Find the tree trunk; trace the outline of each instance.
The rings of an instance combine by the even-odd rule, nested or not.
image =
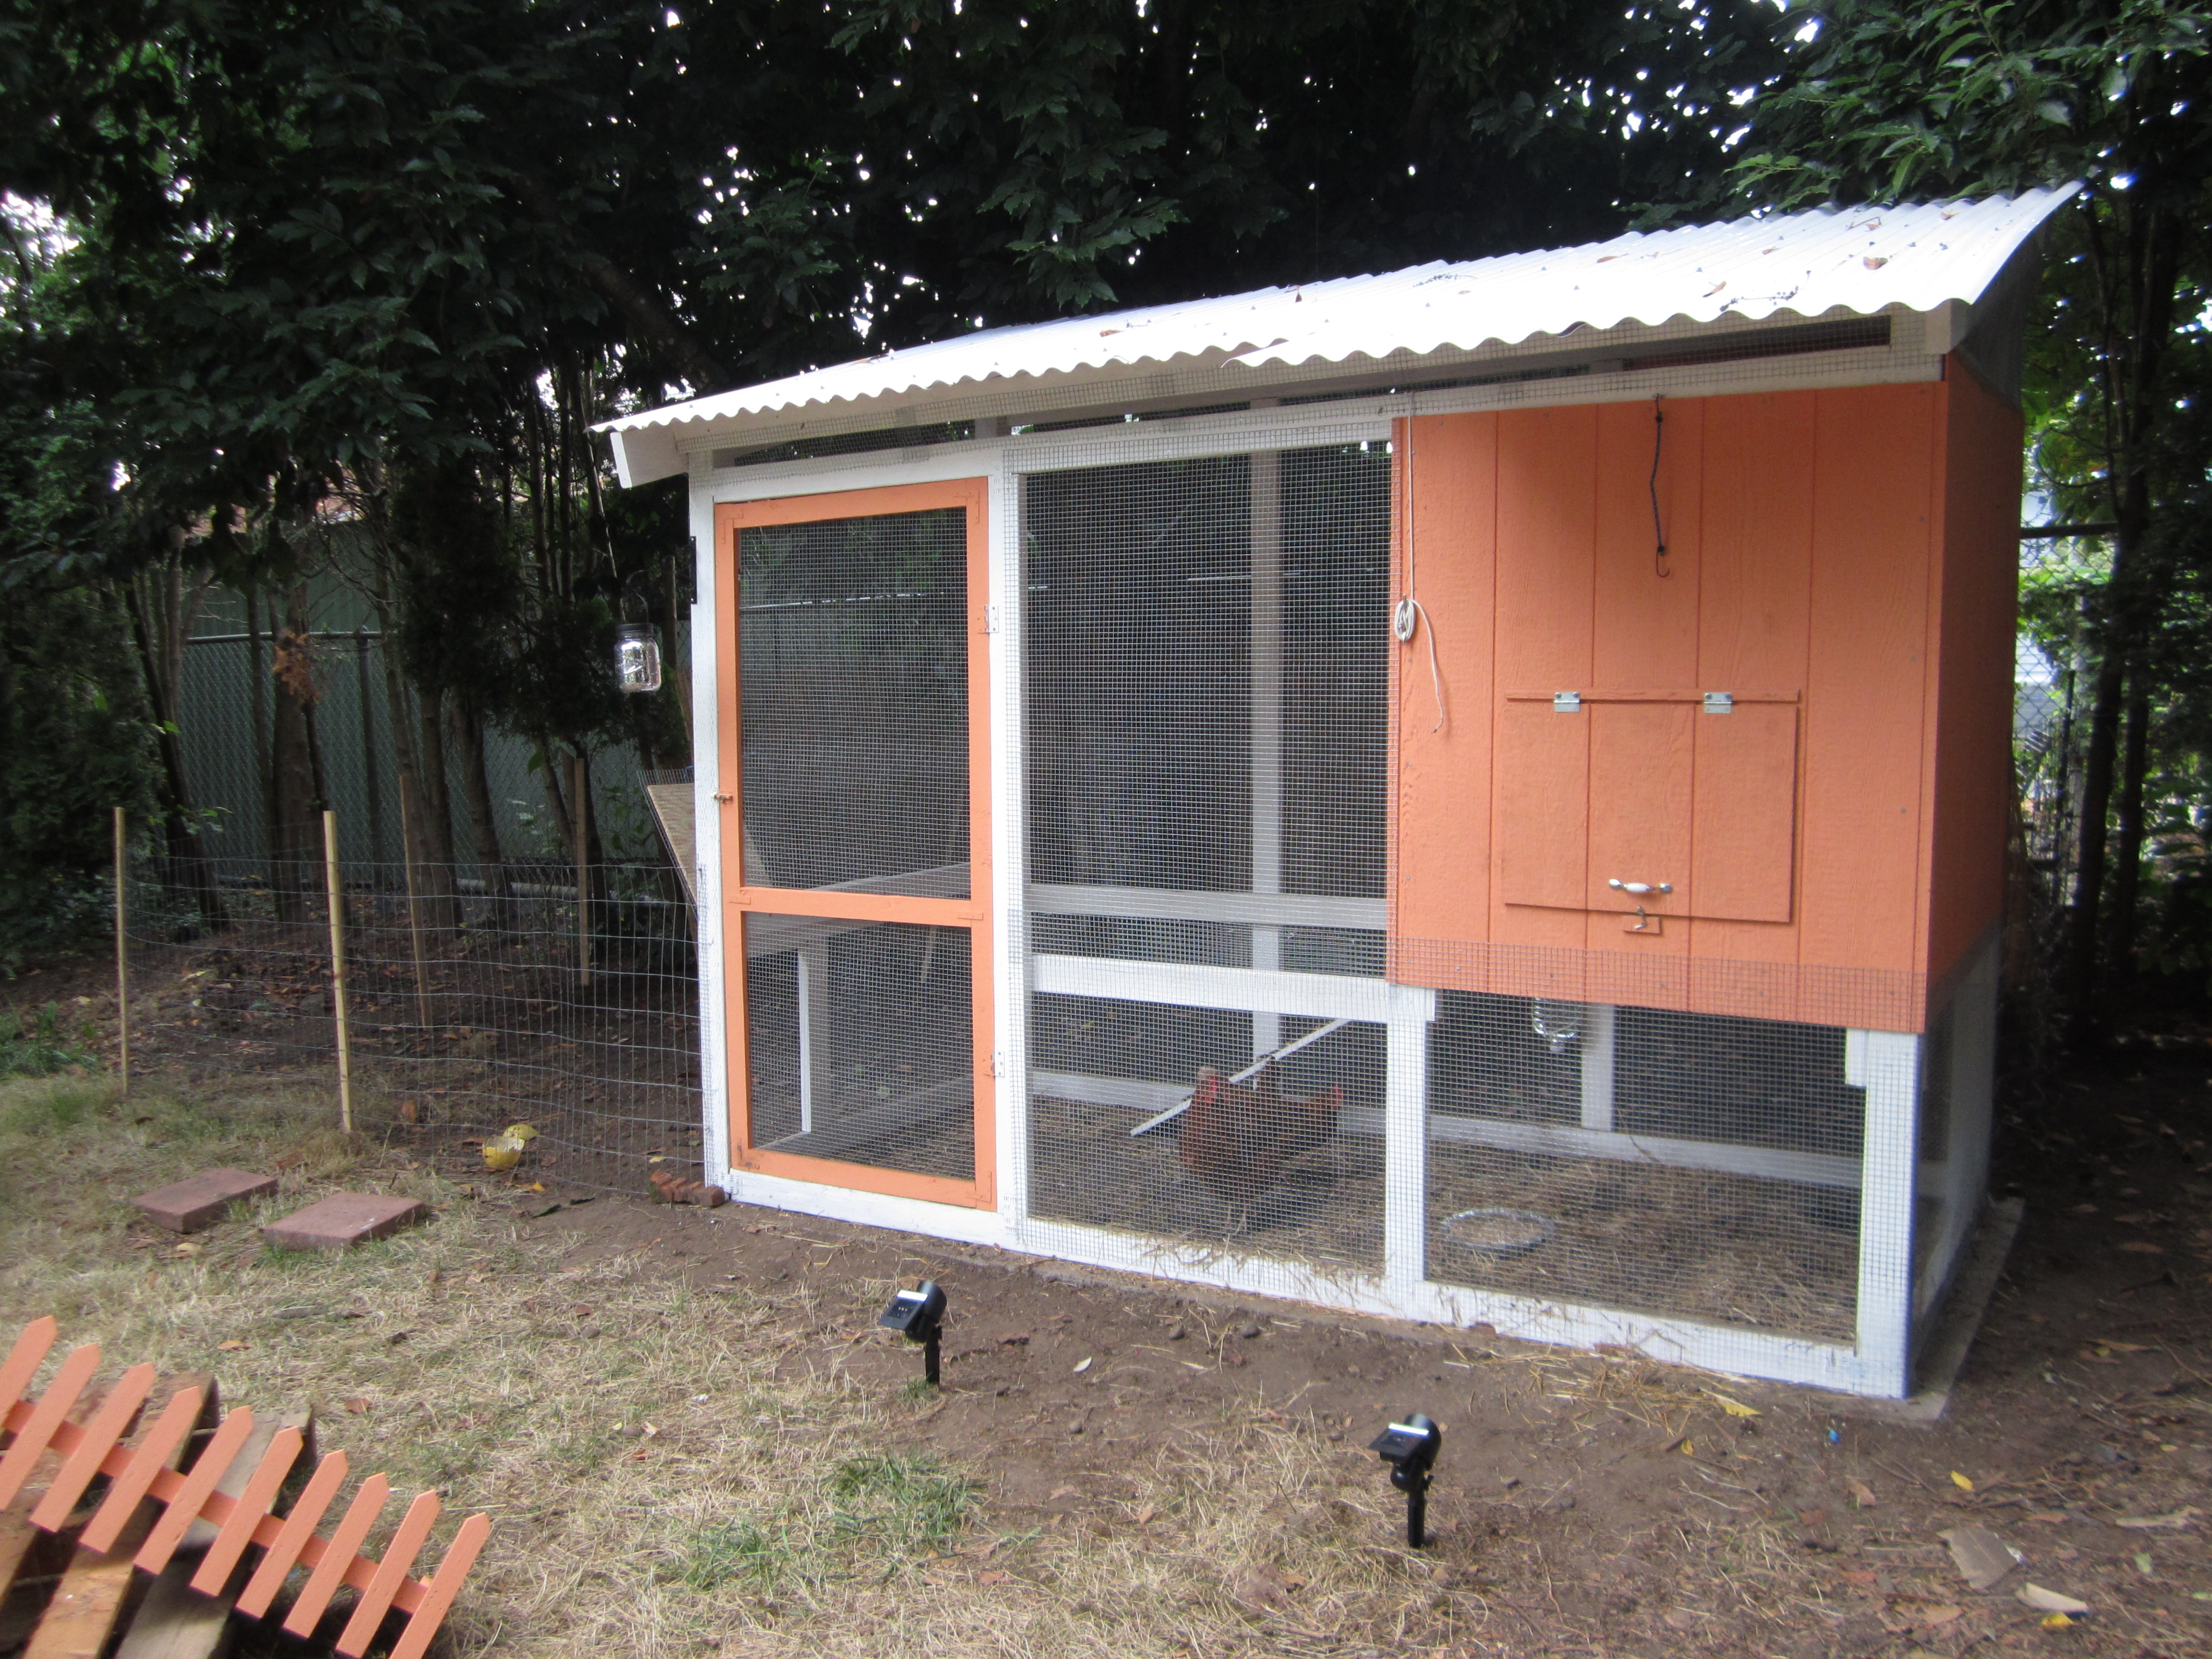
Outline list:
[[[228,926],[228,915],[196,827],[190,789],[182,759],[179,722],[183,640],[198,605],[197,594],[189,608],[184,599],[181,562],[173,556],[164,567],[133,578],[125,590],[125,605],[156,732],[161,771],[158,789],[166,849],[164,882],[171,890],[188,894],[204,926],[216,931]]]
[[[2144,800],[2150,708],[2146,669],[2140,663],[2130,676],[2122,748],[2109,941],[2104,956],[2108,969],[2106,983],[2109,991],[2124,991],[2134,980],[2141,867],[2147,836]]]
[[[425,855],[417,873],[418,894],[426,927],[438,933],[451,933],[459,923],[455,848],[453,837],[453,811],[443,737],[443,719],[446,695],[441,688],[419,688],[419,769],[416,791],[421,822],[418,831]]]
[[[503,903],[511,895],[486,769],[482,716],[462,698],[455,698],[452,713],[453,734],[458,749],[463,799],[474,848],[488,898],[493,902],[495,915],[504,916]]]
[[[288,926],[305,925],[312,916],[309,896],[321,890],[319,837],[316,817],[319,803],[308,729],[309,708],[314,696],[304,588],[295,588],[289,597],[285,627],[275,635],[272,674],[274,697],[271,760],[275,831],[270,848],[270,883],[279,922]]]
[[[249,647],[249,709],[253,726],[253,750],[264,846],[273,852],[276,839],[276,823],[270,726],[270,696],[269,666],[264,658],[259,615],[259,592],[258,584],[248,582],[243,589],[245,620]]]

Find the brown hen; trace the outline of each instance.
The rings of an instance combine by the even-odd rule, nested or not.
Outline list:
[[[1336,1131],[1343,1098],[1341,1087],[1335,1085],[1302,1099],[1285,1099],[1281,1092],[1279,1067],[1270,1060],[1247,1085],[1224,1080],[1210,1066],[1202,1068],[1191,1101],[1180,1122],[1178,1152],[1182,1164],[1206,1185],[1224,1194],[1247,1197],[1273,1186],[1291,1158],[1325,1146]]]

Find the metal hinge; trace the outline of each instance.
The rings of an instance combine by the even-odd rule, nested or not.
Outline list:
[[[982,631],[988,635],[999,632],[999,608],[994,605],[988,605],[984,607]]]
[[[1703,698],[1703,712],[1709,714],[1726,714],[1733,712],[1733,695],[1728,692],[1706,692]]]
[[[990,1059],[990,1075],[994,1078],[1004,1078],[1006,1074],[1006,1057],[1003,1051],[994,1050]]]
[[[1582,706],[1581,694],[1576,691],[1560,691],[1554,694],[1553,704],[1555,712],[1568,713],[1579,712]]]

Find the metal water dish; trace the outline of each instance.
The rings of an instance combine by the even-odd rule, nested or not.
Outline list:
[[[1556,1226],[1551,1218],[1535,1212],[1508,1208],[1473,1208],[1447,1217],[1440,1225],[1444,1237],[1458,1247],[1476,1254],[1492,1256],[1520,1255],[1540,1247],[1555,1237]]]

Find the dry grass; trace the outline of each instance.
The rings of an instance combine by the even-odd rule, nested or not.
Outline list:
[[[215,1371],[232,1404],[307,1400],[358,1470],[385,1468],[398,1489],[435,1485],[447,1498],[447,1519],[487,1509],[496,1528],[455,1626],[462,1654],[742,1654],[1132,1656],[1253,1651],[1346,1654],[1446,1641],[1482,1622],[1482,1597],[1387,1543],[1393,1516],[1373,1480],[1351,1486],[1346,1461],[1307,1421],[1242,1407],[1212,1434],[1129,1469],[1087,1510],[1038,1529],[995,1517],[984,1470],[952,1468],[909,1449],[932,1400],[860,1385],[846,1364],[884,1287],[703,1291],[633,1255],[566,1267],[560,1243],[520,1237],[506,1205],[471,1200],[432,1170],[327,1127],[328,1103],[306,1094],[181,1098],[141,1091],[125,1106],[105,1083],[52,1079],[0,1085],[0,1316],[8,1325],[52,1310],[71,1340],[97,1340],[114,1359]],[[413,1194],[437,1205],[433,1224],[339,1257],[269,1251],[243,1213],[178,1249],[131,1225],[130,1194],[221,1162],[282,1169],[286,1191],[264,1212],[336,1185]]]

